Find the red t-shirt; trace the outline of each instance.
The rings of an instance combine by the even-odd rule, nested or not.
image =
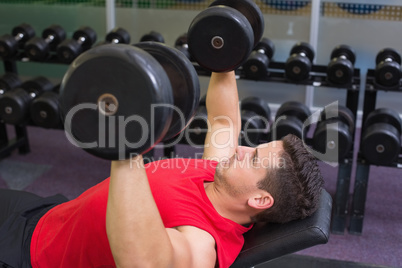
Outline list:
[[[170,159],[152,162],[146,165],[146,171],[153,195],[166,228],[187,225],[195,226],[206,231],[212,235],[216,242],[219,267],[229,267],[234,261],[242,248],[244,240],[242,234],[250,229],[220,216],[213,207],[205,192],[204,183],[213,181],[217,162],[204,160],[171,158]],[[77,198],[52,209],[40,219],[34,232],[31,243],[31,260],[33,268],[74,267],[78,268],[99,267],[115,267],[108,241],[106,231],[106,209],[109,184],[109,178],[84,192]]]

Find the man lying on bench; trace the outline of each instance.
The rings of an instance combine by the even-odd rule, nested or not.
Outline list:
[[[110,178],[87,190],[77,198],[68,202],[59,196],[39,198],[27,193],[0,191],[0,264],[16,267],[179,267],[230,267],[242,249],[244,242],[243,234],[250,230],[256,222],[270,222],[283,223],[308,217],[316,211],[322,194],[323,179],[315,159],[306,149],[302,141],[291,134],[281,140],[259,145],[255,148],[237,146],[241,125],[237,87],[234,71],[225,73],[212,73],[206,100],[209,124],[209,130],[206,137],[203,159],[169,159],[157,161],[144,165],[142,155],[135,156],[128,160],[112,161]]]

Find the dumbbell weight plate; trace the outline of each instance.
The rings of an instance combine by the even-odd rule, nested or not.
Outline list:
[[[360,146],[362,153],[367,160],[378,165],[386,165],[392,163],[400,152],[400,137],[402,129],[402,122],[398,113],[391,109],[385,108],[378,108],[368,114],[363,126],[362,140]]]
[[[376,57],[376,64],[378,64],[383,61],[387,58],[391,58],[391,59],[399,64],[401,64],[401,57],[400,55],[395,49],[391,48],[385,48],[378,52],[378,53]]]
[[[395,111],[391,109],[387,108],[379,108],[369,113],[366,118],[363,126],[364,128],[374,124],[377,123],[386,123],[391,125],[397,129],[401,134],[402,130],[402,122],[400,117],[398,113]]]
[[[362,154],[366,160],[373,164],[380,165],[388,165],[393,163],[397,158],[400,152],[400,147],[401,143],[400,132],[394,126],[384,123],[374,123],[365,129],[362,134],[362,139],[360,147]]]
[[[210,7],[217,6],[221,5],[226,6],[233,8],[237,10],[246,17],[250,24],[253,30],[253,36],[254,40],[253,45],[254,48],[261,39],[264,32],[264,18],[263,14],[260,9],[254,1],[250,0],[216,0],[211,3]]]
[[[49,49],[48,43],[47,43],[40,37],[34,37],[27,41],[24,48],[25,52],[30,60],[38,60],[36,61],[44,60],[48,54],[50,50]]]
[[[263,99],[256,97],[247,97],[241,101],[241,118],[242,124],[241,141],[241,145],[256,146],[261,142],[259,141],[267,134],[271,119],[271,111],[267,103]]]
[[[53,36],[53,40],[49,43],[49,48],[52,50],[54,50],[61,41],[65,40],[66,36],[66,33],[64,29],[59,25],[54,24],[45,29],[42,33],[42,38],[45,39],[49,37],[47,36]]]
[[[355,117],[350,109],[345,106],[339,105],[335,106],[329,106],[324,109],[320,114],[321,120],[322,121],[330,119],[334,119],[342,122],[345,123],[350,133],[354,133],[355,123]]]
[[[337,162],[345,158],[350,151],[352,147],[353,141],[353,137],[349,130],[349,126],[343,122],[338,120],[332,117],[331,119],[324,121],[319,122],[314,132],[314,135],[312,145],[315,150],[320,153],[323,154],[320,159],[331,162]]]
[[[193,66],[186,56],[176,49],[170,47],[162,43],[149,41],[150,42],[141,42],[134,45],[138,47],[152,55],[164,69],[168,76],[172,87],[173,93],[174,105],[178,110],[173,111],[173,118],[169,129],[164,138],[165,141],[171,139],[182,131],[187,125],[194,115],[198,105],[198,101],[200,97],[200,87],[197,73]]]
[[[198,62],[200,66],[205,68],[214,72],[223,72],[236,69],[246,60],[252,49],[254,41],[253,30],[248,20],[240,12],[233,8],[225,6],[212,6],[202,11],[195,17],[190,26],[188,32],[188,42],[190,55]]]
[[[269,62],[273,55],[275,50],[275,46],[271,40],[267,38],[263,38],[257,45],[254,50],[243,65],[243,70],[246,78],[250,79],[254,79],[258,80],[268,75]],[[262,50],[263,52],[258,51]]]
[[[0,77],[0,95],[5,93],[7,91],[17,87],[21,86],[21,81],[16,73],[5,73],[4,75]]]
[[[347,45],[343,45],[343,44],[335,47],[332,51],[330,57],[331,59],[336,58],[337,58],[343,55],[353,64],[355,63],[356,57],[354,50],[349,46]]]
[[[40,76],[25,82],[18,88],[16,88],[5,93],[1,99],[0,97],[0,113],[2,118],[6,123],[16,125],[20,124],[27,120],[28,116],[29,106],[33,99],[39,95],[42,92],[51,90],[53,88],[53,84],[46,78],[42,76]]]
[[[97,36],[96,32],[90,27],[86,26],[83,26],[73,33],[73,39],[78,40],[83,37],[85,40],[81,45],[82,49],[85,50],[89,49],[92,45],[96,42]]]
[[[8,124],[17,125],[23,122],[26,118],[27,113],[28,109],[26,104],[32,99],[30,97],[24,89],[20,88],[16,88],[12,90],[5,93],[0,99],[0,117],[4,122]]]
[[[35,125],[45,128],[60,128],[62,124],[61,119],[59,104],[58,94],[54,92],[48,91],[50,92],[45,92],[38,97],[33,100],[30,106],[30,115],[32,120]]]
[[[141,154],[147,152],[164,137],[170,125],[172,117],[172,109],[161,106],[152,110],[152,104],[173,104],[172,88],[168,77],[163,68],[150,54],[135,46],[123,44],[117,46],[112,44],[108,44],[95,47],[80,55],[68,69],[62,81],[60,89],[61,101],[61,108],[65,129],[83,149],[96,156],[106,159],[112,160],[128,158],[133,154]]]
[[[287,101],[280,106],[275,116],[275,122],[272,131],[275,132],[276,138],[279,139],[289,134],[293,134],[301,138],[305,136],[309,128],[309,125],[303,127],[304,122],[306,121],[311,114],[311,112],[307,106],[299,102],[295,101]]]
[[[151,41],[163,43],[165,42],[163,35],[161,33],[154,31],[152,31],[144,35],[140,38],[140,42],[144,42]]]
[[[17,26],[12,29],[12,35],[15,36],[21,34],[23,35],[21,39],[19,41],[20,44],[22,44],[29,40],[30,39],[35,36],[35,31],[32,26],[28,25],[30,24],[23,23]]]
[[[290,55],[304,53],[306,57],[311,61],[312,63],[315,56],[314,48],[308,43],[306,42],[298,42],[291,48]]]
[[[115,42],[116,39],[117,41],[117,43],[121,44],[121,43],[125,44],[129,44],[130,42],[130,36],[128,32],[124,29],[120,27],[116,27],[106,35],[106,41],[109,43]]]

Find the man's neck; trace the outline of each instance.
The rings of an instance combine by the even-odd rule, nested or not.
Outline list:
[[[246,225],[250,224],[250,217],[247,213],[248,208],[246,204],[248,202],[243,202],[238,198],[233,197],[228,194],[222,189],[220,189],[213,181],[208,183],[204,183],[205,193],[206,191],[207,196],[217,212],[223,217],[227,219],[231,220],[241,225]]]

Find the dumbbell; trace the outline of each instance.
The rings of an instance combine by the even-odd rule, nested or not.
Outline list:
[[[197,73],[190,61],[179,51],[162,43],[156,42],[141,42],[134,45],[121,44],[117,46],[110,44],[94,47],[80,55],[69,67],[62,81],[60,88],[61,109],[64,127],[68,137],[89,153],[104,159],[114,160],[128,158],[135,154],[142,154],[148,152],[156,143],[173,138],[183,130],[194,115],[198,104],[200,87]]]
[[[60,110],[59,91],[59,87],[55,87],[52,91],[46,91],[41,94],[32,101],[30,105],[30,117],[34,125],[45,128],[56,129],[62,129],[62,123]]]
[[[242,65],[261,38],[264,31],[264,17],[261,11],[255,2],[251,0],[214,0],[208,8],[200,12],[192,21],[188,30],[188,44],[190,53],[201,67],[216,72],[223,72],[233,70]]]
[[[389,87],[400,86],[400,80],[402,76],[401,67],[401,57],[399,53],[395,49],[391,48],[385,48],[378,53],[376,57],[375,80],[377,84],[384,86]]]
[[[35,31],[31,25],[24,23],[17,26],[12,29],[12,34],[6,34],[0,37],[0,56],[4,59],[8,59],[16,55],[18,51],[18,49],[22,49],[25,42],[35,36]]]
[[[206,135],[208,131],[208,119],[206,105],[206,95],[200,99],[198,107],[194,116],[191,121],[187,127],[184,131],[184,134],[182,142],[183,143],[190,145],[193,147],[200,146],[204,146]]]
[[[355,125],[355,119],[354,115],[350,109],[344,106],[332,105],[326,107],[320,114],[321,120],[317,122],[313,137],[312,145],[313,149],[322,154],[321,159],[322,160],[333,162],[337,162],[343,160],[352,149]]]
[[[140,42],[154,41],[155,42],[165,43],[165,41],[163,35],[161,33],[154,31],[150,31],[150,32],[145,34],[140,38]]]
[[[312,68],[312,63],[315,55],[313,47],[309,43],[303,42],[298,42],[291,48],[290,55],[287,60],[285,64],[285,77],[289,80],[293,82],[300,82],[308,79]]]
[[[53,89],[53,85],[46,77],[40,76],[30,80],[26,81],[19,87],[6,92],[0,99],[0,116],[5,123],[16,125],[21,124],[25,122],[29,119],[29,107],[32,100],[45,91],[49,91]]]
[[[17,74],[13,73],[4,73],[0,78],[0,97],[8,91],[15,88],[20,87],[22,83],[20,79]]]
[[[261,143],[262,140],[266,137],[269,130],[270,123],[271,111],[266,101],[258,97],[247,97],[241,101],[240,110],[241,108],[241,123],[240,144],[243,145],[254,147]]]
[[[271,129],[271,140],[279,140],[289,134],[293,134],[299,138],[304,139],[308,131],[309,125],[304,126],[304,124],[311,114],[310,110],[307,106],[302,103],[295,101],[287,101],[280,106],[276,113],[275,117],[275,121]]]
[[[354,65],[356,58],[355,53],[351,47],[347,45],[339,45],[332,50],[330,57],[330,61],[327,67],[327,80],[331,83],[335,85],[345,85],[351,83],[353,79],[354,71]]]
[[[264,37],[261,40],[253,50],[250,55],[246,61],[243,65],[243,70],[245,77],[249,79],[253,79],[257,80],[267,76],[268,74],[268,67],[271,60],[275,51],[275,47],[273,43],[270,39]]]
[[[176,39],[174,47],[180,51],[187,56],[190,60],[190,61],[194,61],[194,59],[192,58],[188,48],[188,37],[187,33],[185,33],[181,35]]]
[[[131,39],[130,35],[126,29],[120,27],[116,27],[109,32],[107,34],[104,41],[99,42],[97,45],[112,44],[129,44]]]
[[[396,162],[400,153],[402,124],[399,114],[394,110],[387,108],[378,108],[367,115],[363,125],[360,149],[362,155],[369,163],[377,165],[389,165]]]
[[[51,51],[55,51],[59,43],[66,39],[66,35],[65,30],[59,25],[54,24],[45,29],[42,33],[42,37],[34,37],[27,41],[24,46],[25,52],[29,59],[39,61],[45,60],[48,56]]]
[[[83,26],[73,33],[73,39],[67,39],[60,43],[57,47],[57,55],[59,60],[64,63],[70,63],[79,55],[90,48],[96,41],[97,36],[95,31],[91,27]]]

